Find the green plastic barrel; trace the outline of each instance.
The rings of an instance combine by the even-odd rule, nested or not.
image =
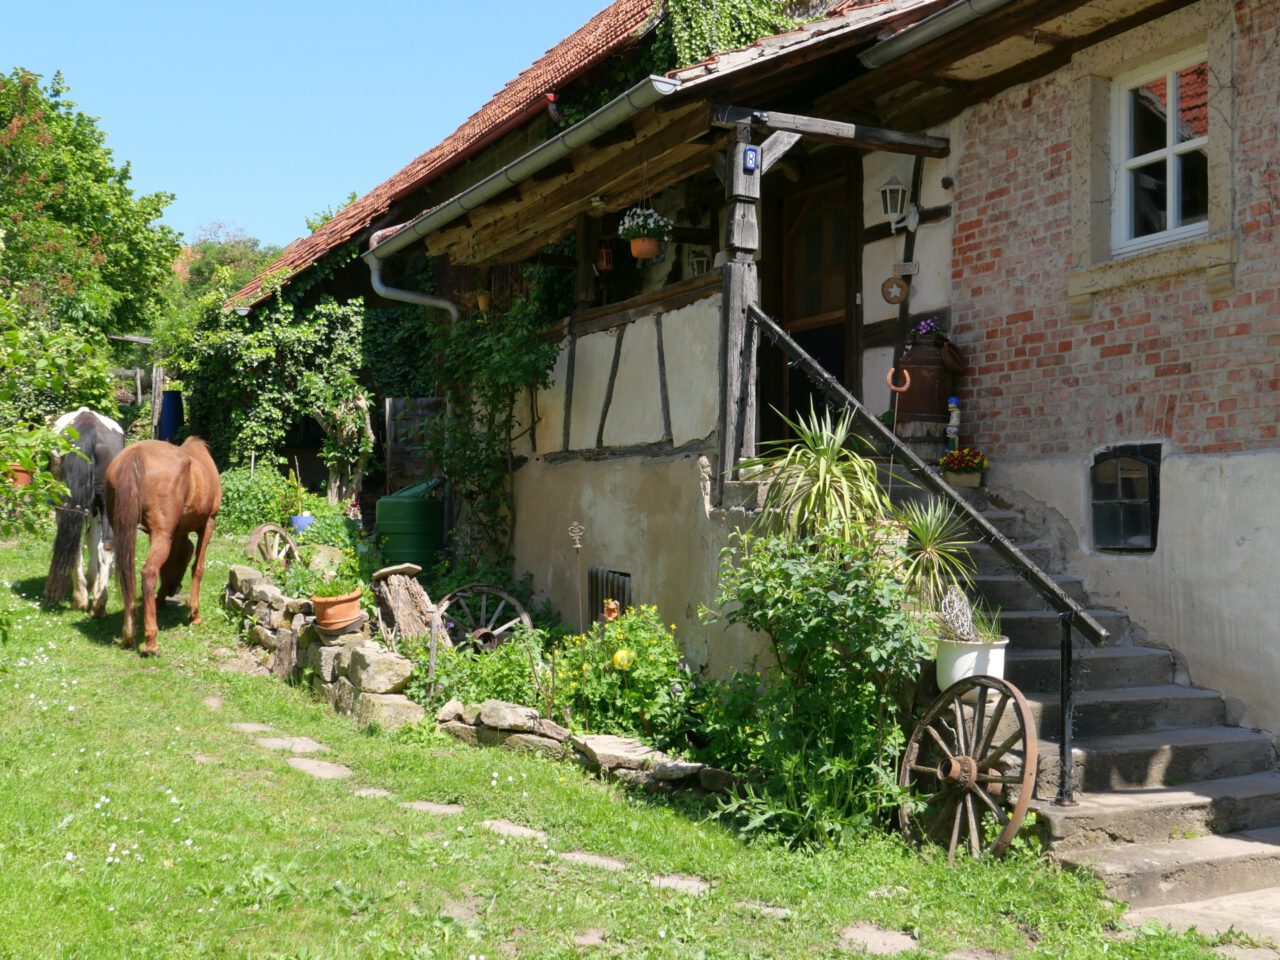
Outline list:
[[[444,510],[442,500],[434,494],[441,482],[438,478],[415,484],[378,500],[375,527],[376,539],[386,565],[413,563],[427,569],[434,563],[443,546]]]

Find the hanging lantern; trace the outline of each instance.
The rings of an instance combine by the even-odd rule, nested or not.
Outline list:
[[[894,174],[879,190],[881,197],[883,214],[891,220],[899,220],[904,213],[908,190]]]
[[[612,251],[607,242],[602,241],[597,249],[595,265],[597,272],[602,274],[613,271],[613,258]]]

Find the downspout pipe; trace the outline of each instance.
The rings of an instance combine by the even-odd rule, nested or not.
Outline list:
[[[403,226],[390,228],[373,235],[370,248],[363,256],[373,270],[374,261],[385,259],[441,228],[580,148],[599,136],[619,126],[680,88],[679,81],[659,76],[649,76],[580,122],[568,128],[446,202],[425,212]]]
[[[979,19],[1009,4],[1013,0],[960,0],[892,37],[877,44],[858,55],[858,59],[865,68],[872,69],[882,66]]]
[[[453,322],[458,323],[462,317],[458,305],[449,299],[411,290],[389,287],[382,279],[383,260],[366,254],[365,259],[369,266],[372,286],[375,292],[383,298],[416,304],[441,309],[448,312]]]

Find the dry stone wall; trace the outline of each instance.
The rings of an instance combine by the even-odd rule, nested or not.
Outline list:
[[[467,744],[539,753],[554,759],[572,761],[609,779],[620,781],[652,793],[674,796],[703,798],[732,791],[737,784],[736,777],[727,771],[700,763],[673,758],[635,739],[608,735],[575,735],[553,721],[540,717],[535,709],[492,699],[479,704],[465,705],[457,700],[450,700],[437,714],[436,719],[441,729]]]
[[[276,676],[293,680],[309,676],[312,690],[338,712],[356,720],[362,726],[376,724],[383,729],[394,729],[424,719],[423,707],[402,694],[414,667],[412,661],[381,646],[371,638],[366,620],[334,633],[316,628],[310,599],[288,598],[264,574],[248,566],[232,565],[224,598],[225,607],[241,617],[240,637],[258,651],[260,661]]]

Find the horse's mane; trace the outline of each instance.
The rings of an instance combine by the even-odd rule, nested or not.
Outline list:
[[[184,441],[180,448],[191,447],[202,451],[208,454],[208,443],[201,438],[194,436],[189,436]]]

